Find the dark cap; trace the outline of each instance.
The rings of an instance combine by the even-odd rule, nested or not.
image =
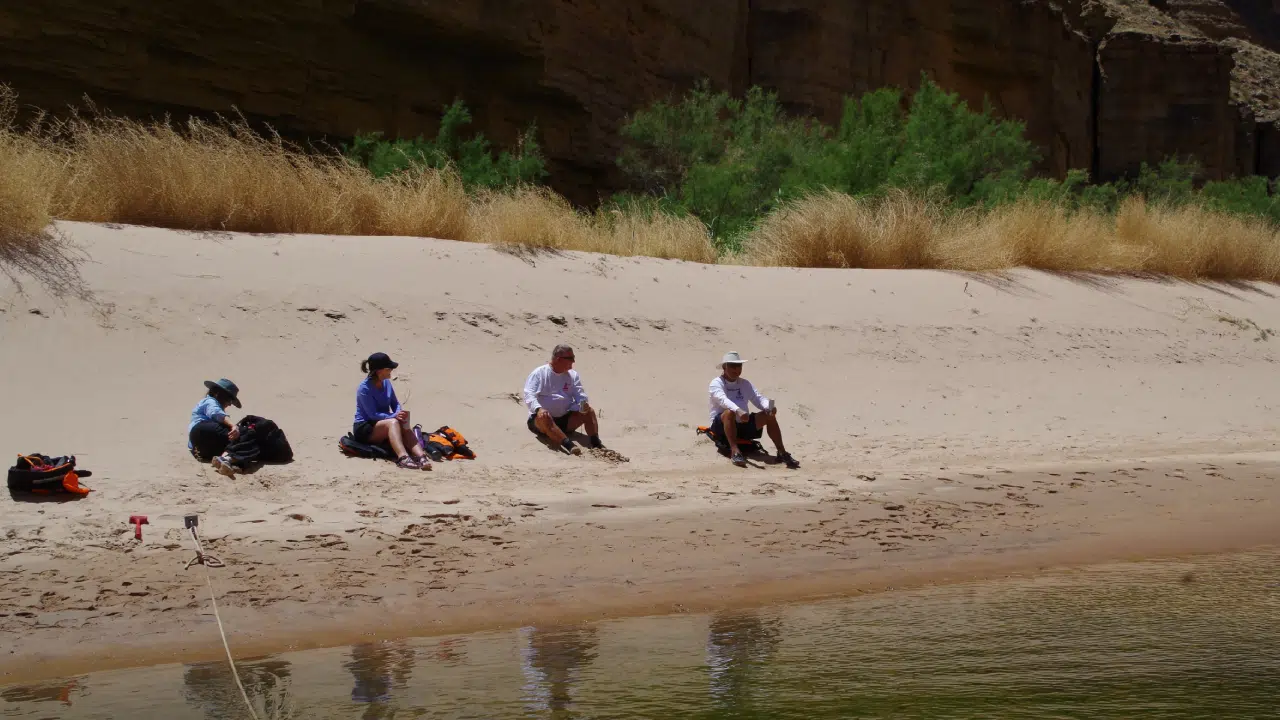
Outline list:
[[[386,353],[378,352],[370,355],[367,360],[368,368],[370,372],[382,369],[394,369],[398,367],[398,363],[394,362]]]

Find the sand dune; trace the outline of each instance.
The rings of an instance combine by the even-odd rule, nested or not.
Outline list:
[[[413,614],[417,603],[481,610],[486,593],[518,605],[576,589],[630,582],[639,589],[718,568],[728,581],[850,566],[875,570],[887,551],[922,547],[920,558],[982,548],[982,533],[1004,537],[1004,548],[1065,537],[1103,522],[1146,518],[1136,497],[1180,499],[1150,516],[1165,521],[1195,504],[1229,525],[1274,508],[1267,469],[1277,442],[1275,363],[1280,310],[1273,285],[1217,285],[1017,272],[999,276],[923,271],[810,270],[721,266],[575,253],[520,255],[479,244],[392,237],[249,236],[65,223],[59,227],[88,254],[81,269],[96,304],[54,298],[37,283],[0,282],[0,394],[9,405],[0,422],[6,452],[74,453],[93,472],[91,497],[71,504],[0,502],[0,629],[22,632],[25,659],[71,653],[49,643],[128,634],[137,645],[170,640],[211,648],[203,577],[186,571],[181,515],[197,511],[217,553],[233,560],[221,573],[230,614],[245,629],[264,608],[284,608],[317,622],[365,607]],[[350,428],[361,359],[379,349],[401,362],[394,381],[417,423],[456,426],[470,439],[479,458],[417,473],[339,455],[335,441]],[[693,432],[706,419],[706,388],[720,354],[732,349],[751,359],[745,375],[777,401],[789,448],[804,465],[795,472],[766,462],[738,470]],[[240,384],[245,411],[273,418],[286,430],[299,459],[232,480],[194,462],[185,450],[185,426],[205,380],[226,376]],[[606,443],[630,462],[556,454],[529,435],[517,396],[526,375],[560,342],[572,343]],[[887,523],[912,527],[893,537],[860,535],[866,552],[823,553],[804,563],[802,515],[781,517],[799,505],[862,508],[842,520],[852,531],[902,494],[930,497]],[[136,548],[126,519],[136,512],[151,516],[144,543]],[[681,563],[671,559],[692,530],[708,538]],[[755,508],[777,515],[745,526],[728,517]],[[1224,472],[1241,485],[1225,495],[1207,489]],[[1017,488],[991,481],[1001,471],[1021,473]],[[1251,466],[1222,472],[1227,455]],[[1102,493],[1081,501],[1076,487]]]

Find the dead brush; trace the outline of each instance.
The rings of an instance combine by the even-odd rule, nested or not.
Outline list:
[[[459,239],[465,234],[468,202],[460,183],[448,173],[429,169],[380,180],[336,153],[303,152],[274,135],[257,134],[243,120],[211,122],[193,118],[178,127],[168,121],[149,123],[94,114],[58,122],[47,131],[48,140],[65,149],[67,159],[58,186],[54,210],[58,217],[75,220],[124,223],[192,230],[353,235],[414,235]]]

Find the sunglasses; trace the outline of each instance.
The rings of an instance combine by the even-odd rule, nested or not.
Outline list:
[[[572,361],[570,362],[575,361],[575,357],[572,355],[564,356],[566,355],[562,355],[557,357],[559,358],[557,359]]]

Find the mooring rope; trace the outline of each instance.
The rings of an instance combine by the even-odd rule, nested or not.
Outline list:
[[[239,677],[229,646],[216,601],[216,595],[208,568],[213,567],[225,567],[224,563],[219,558],[204,553],[199,540],[195,527],[189,527],[190,533],[195,545],[196,556],[186,563],[187,570],[194,564],[199,564],[203,566],[207,583],[210,591],[211,601],[219,631],[236,684],[253,720],[259,720],[256,712]]]

